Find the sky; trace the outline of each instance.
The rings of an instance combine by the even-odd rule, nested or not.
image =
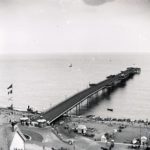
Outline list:
[[[99,52],[150,52],[150,0],[0,0],[0,54],[21,53],[66,53],[70,52],[74,53]]]

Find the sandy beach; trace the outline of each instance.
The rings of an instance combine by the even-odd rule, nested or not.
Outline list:
[[[150,129],[150,125],[148,125],[145,123],[130,122],[124,121],[100,121],[94,118],[88,118],[84,116],[80,117],[77,117],[73,116],[75,117],[71,117],[70,116],[69,121],[64,122],[70,127],[68,128],[75,128],[78,124],[82,124],[86,126],[89,132],[93,132],[94,136],[95,135],[92,139],[96,140],[95,137],[98,137],[98,139],[105,133],[110,133],[108,134],[113,135],[113,139],[114,139],[116,143],[128,143],[130,144],[134,137],[135,138],[140,138],[141,136],[145,136],[149,138]],[[114,130],[119,130],[115,133],[114,134]],[[122,129],[119,131],[120,127]]]

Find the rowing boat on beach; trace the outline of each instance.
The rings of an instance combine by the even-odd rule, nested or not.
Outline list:
[[[113,111],[113,109],[111,108],[107,108],[108,111]]]

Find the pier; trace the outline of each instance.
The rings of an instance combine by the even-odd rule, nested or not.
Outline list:
[[[73,109],[77,109],[75,110],[78,111],[82,102],[87,101],[87,105],[88,105],[89,98],[90,100],[93,95],[98,95],[100,91],[102,93],[110,90],[114,88],[115,87],[119,86],[121,84],[125,83],[128,79],[132,78],[135,74],[139,74],[141,71],[141,69],[140,68],[136,68],[130,67],[125,70],[126,71],[121,71],[121,72],[115,75],[111,75],[107,77],[104,81],[94,84],[89,85],[89,88],[85,89],[84,90],[79,92],[62,102],[58,104],[52,108],[42,114],[43,118],[52,123],[60,117],[67,113]],[[39,119],[39,116],[38,118],[35,119]]]

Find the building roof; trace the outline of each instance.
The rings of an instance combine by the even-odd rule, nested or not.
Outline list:
[[[142,142],[146,142],[147,141],[147,137],[143,136],[142,135],[141,140]]]
[[[37,122],[40,123],[45,123],[47,121],[44,119],[38,119]]]
[[[78,129],[88,130],[87,129],[87,127],[85,125],[79,124],[77,128]]]
[[[23,117],[19,119],[22,121],[26,121],[30,119],[27,117]]]
[[[12,128],[11,125],[6,125],[8,126],[2,126],[0,129],[0,148],[3,148],[5,150],[9,150],[9,148],[11,144],[15,134],[17,133],[22,139],[25,143],[26,139],[24,135],[22,133],[18,127],[17,128],[14,132],[12,132]]]

